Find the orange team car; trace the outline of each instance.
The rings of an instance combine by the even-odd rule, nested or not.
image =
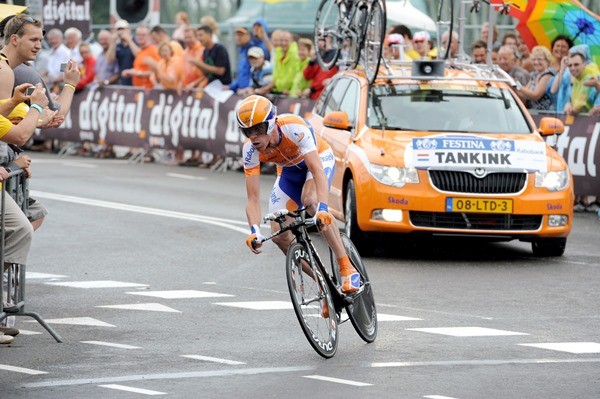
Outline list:
[[[417,235],[472,236],[501,241],[516,239],[531,243],[535,256],[562,256],[572,225],[574,196],[572,175],[565,161],[543,138],[562,133],[565,127],[559,119],[543,117],[538,128],[524,105],[510,88],[516,83],[505,73],[496,67],[454,64],[450,67],[442,61],[417,61],[383,66],[374,84],[369,86],[362,70],[349,70],[336,75],[317,101],[309,120],[316,132],[332,146],[335,156],[335,168],[329,200],[330,211],[345,224],[345,230],[360,250],[373,250],[371,240],[376,233],[397,233]]]

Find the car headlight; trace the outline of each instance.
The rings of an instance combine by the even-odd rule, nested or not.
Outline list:
[[[371,164],[370,169],[371,175],[379,182],[390,186],[401,187],[408,183],[419,183],[418,173],[416,168],[403,168],[386,166],[374,164]]]
[[[569,174],[567,170],[562,170],[560,171],[536,172],[535,179],[535,187],[543,187],[551,191],[558,191],[562,190],[566,188],[569,182]]]

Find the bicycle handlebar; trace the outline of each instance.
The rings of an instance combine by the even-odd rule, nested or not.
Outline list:
[[[304,207],[294,211],[290,211],[286,209],[283,209],[279,211],[265,215],[263,219],[264,222],[270,221],[274,221],[279,223],[281,227],[279,230],[270,235],[259,240],[256,239],[251,242],[256,243],[262,243],[268,241],[281,234],[287,231],[296,229],[300,227],[310,227],[318,224],[318,219],[312,218],[305,219],[305,211],[308,207]],[[285,222],[287,217],[293,217],[295,220],[286,225]]]

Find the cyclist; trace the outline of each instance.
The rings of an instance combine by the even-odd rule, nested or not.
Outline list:
[[[271,162],[277,165],[278,175],[271,193],[268,213],[272,213],[285,208],[293,211],[303,204],[309,207],[310,212],[319,222],[319,230],[335,254],[340,270],[342,292],[349,293],[357,291],[360,286],[360,275],[351,264],[343,246],[337,226],[332,216],[328,211],[327,198],[334,165],[334,158],[332,150],[326,142],[315,135],[311,125],[302,118],[293,114],[282,114],[277,117],[276,108],[266,97],[251,95],[240,102],[236,109],[237,122],[242,132],[247,138],[243,147],[242,158],[245,176],[248,201],[246,207],[247,220],[252,230],[246,242],[254,254],[260,253],[262,235],[259,226],[261,218],[260,193],[260,162]],[[293,234],[289,231],[273,239],[276,245],[286,254],[293,238]],[[279,229],[278,223],[271,222],[271,228],[273,232]]]

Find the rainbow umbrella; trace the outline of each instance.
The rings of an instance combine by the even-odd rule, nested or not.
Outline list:
[[[595,63],[600,63],[600,17],[587,9],[578,0],[528,0],[527,6],[516,27],[525,43],[531,48],[536,45],[542,45],[550,48],[552,40],[559,35],[569,36],[575,44],[585,44],[589,46],[592,58]]]

